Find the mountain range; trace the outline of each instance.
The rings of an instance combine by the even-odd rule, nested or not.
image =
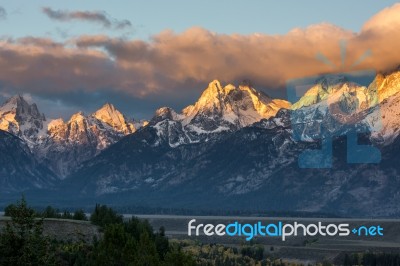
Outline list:
[[[69,120],[65,122],[61,119],[47,120],[44,114],[41,114],[35,104],[29,104],[22,96],[18,95],[6,101],[0,108],[0,129],[8,132],[22,139],[29,147],[35,158],[41,163],[46,165],[54,173],[57,178],[63,179],[72,171],[76,169],[82,162],[93,157],[102,150],[115,143],[124,136],[135,132],[144,122],[138,122],[128,119],[122,114],[112,105],[107,103],[93,114],[86,116],[81,112],[73,114]]]
[[[322,76],[309,85],[307,91],[295,103],[273,98],[254,88],[248,80],[238,86],[230,85],[223,86],[216,80],[211,82],[195,103],[178,112],[168,107],[157,109],[151,121],[136,121],[123,115],[110,103],[89,115],[78,112],[65,122],[61,119],[47,120],[35,104],[29,103],[21,96],[12,97],[0,107],[0,149],[2,166],[0,178],[2,192],[12,196],[16,193],[33,191],[54,202],[68,202],[68,198],[77,202],[101,200],[115,205],[130,205],[154,207],[214,209],[225,210],[325,212],[348,216],[399,216],[400,178],[397,156],[400,143],[400,70],[377,74],[369,84],[360,84],[338,75],[333,78]],[[319,150],[327,139],[332,140],[332,156],[314,157],[322,167],[328,159],[332,167],[306,168],[298,162],[304,151]],[[348,163],[352,153],[362,160],[366,155],[356,149],[361,145],[374,145],[380,152],[381,163]],[[359,136],[357,146],[349,146],[349,133]],[[349,154],[349,147],[356,147]]]

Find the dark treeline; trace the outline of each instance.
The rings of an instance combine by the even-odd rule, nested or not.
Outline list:
[[[110,208],[103,205],[96,205],[90,219],[93,224],[98,225],[103,235],[100,239],[94,239],[89,244],[83,241],[73,242],[58,241],[43,234],[43,219],[48,216],[57,218],[59,214],[56,210],[48,208],[42,212],[38,212],[29,207],[23,197],[19,202],[8,206],[6,212],[12,218],[0,232],[0,265],[179,265],[195,265],[195,262],[190,255],[183,253],[178,246],[171,245],[165,235],[165,231],[162,227],[156,233],[148,222],[133,218],[127,221],[123,221],[122,217]],[[84,212],[78,211],[71,216],[77,218]],[[61,214],[61,219],[71,215]]]
[[[172,265],[176,266],[205,265],[246,265],[285,266],[290,265],[281,260],[264,256],[264,247],[251,241],[238,248],[233,248],[215,244],[205,244],[189,241],[169,240],[165,235],[165,230],[162,226],[156,233],[148,221],[133,217],[127,221],[113,209],[104,205],[96,205],[90,216],[90,222],[98,227],[102,235],[100,239],[94,239],[89,243],[82,240],[76,241],[58,241],[43,234],[43,221],[47,218],[75,218],[84,212],[80,209],[73,214],[67,212],[61,213],[56,209],[49,207],[41,211],[36,211],[28,206],[24,198],[19,202],[7,206],[5,213],[12,218],[0,233],[0,265],[133,265]],[[86,220],[85,216],[80,220]]]
[[[320,212],[292,211],[276,211],[254,210],[239,210],[226,208],[220,209],[178,208],[155,207],[149,206],[142,206],[126,205],[126,206],[118,204],[111,207],[116,211],[125,214],[134,214],[171,215],[188,215],[211,216],[228,216],[242,216],[265,217],[290,217],[321,218],[342,218],[341,216],[330,213]],[[45,209],[38,206],[33,209],[38,210],[38,214],[45,212],[49,208],[53,210],[57,213],[63,214],[64,212],[69,213],[75,213],[68,207],[60,207],[60,209],[49,206]],[[83,212],[90,213],[92,209],[85,203],[86,209],[79,208],[78,210]],[[7,207],[3,206],[0,206],[5,212]],[[59,217],[46,217],[49,218],[61,218]]]
[[[340,216],[329,213],[317,212],[288,211],[269,211],[241,210],[219,209],[200,209],[170,208],[156,207],[134,206],[128,205],[130,206],[115,206],[114,209],[121,213],[149,214],[160,215],[190,215],[221,216],[222,213],[224,217],[225,216],[243,216],[266,217],[295,217],[316,218],[314,217],[323,218],[341,218]]]
[[[34,215],[38,218],[48,218],[65,219],[82,220],[87,222],[88,218],[85,213],[83,209],[79,209],[74,212],[73,213],[66,210],[62,211],[62,212],[58,209],[56,209],[50,206],[47,206],[44,210],[40,211],[36,210],[34,210]],[[15,204],[9,204],[4,210],[4,216],[11,216],[12,210],[16,207]]]
[[[155,231],[147,220],[143,220],[133,217],[127,220],[111,208],[104,205],[96,205],[90,216],[90,222],[98,227],[100,232],[100,239],[94,238],[89,242],[83,240],[73,241],[57,240],[43,234],[43,219],[52,218],[88,220],[83,210],[78,210],[72,213],[66,211],[62,212],[49,206],[43,210],[37,211],[28,206],[23,197],[19,202],[9,205],[5,210],[5,214],[11,218],[0,231],[0,265],[122,265],[183,265],[244,265],[277,266],[302,265],[291,262],[286,262],[278,257],[274,256],[275,248],[271,246],[269,250],[269,254],[265,254],[264,246],[252,241],[247,242],[239,247],[229,247],[218,244],[203,244],[193,240],[169,240],[165,235],[164,226]],[[400,253],[387,254],[383,253],[343,253],[334,259],[334,263],[327,261],[315,264],[320,266],[337,265],[400,265]]]

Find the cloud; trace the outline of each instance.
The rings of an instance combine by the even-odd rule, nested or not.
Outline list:
[[[362,29],[363,32],[383,30],[384,31],[390,31],[395,29],[396,28],[400,27],[400,21],[399,17],[400,11],[400,3],[397,3],[390,7],[384,9],[380,12],[374,16],[368,21],[365,23]]]
[[[400,22],[398,14],[399,5],[395,5],[370,18],[358,34],[327,23],[323,23],[305,28],[296,28],[284,35],[252,34],[248,35],[230,34],[219,34],[197,27],[178,33],[168,30],[155,35],[149,41],[114,38],[104,35],[85,35],[70,39],[62,43],[48,39],[31,37],[12,40],[0,40],[0,88],[25,92],[53,99],[68,99],[69,103],[82,101],[81,95],[93,95],[93,99],[99,100],[103,96],[118,99],[129,99],[136,104],[155,105],[168,105],[179,108],[191,103],[210,80],[218,79],[225,83],[236,83],[249,78],[258,88],[284,96],[285,85],[288,80],[324,73],[368,69],[385,71],[400,65],[400,54],[397,49],[400,45],[400,27],[392,27]],[[342,67],[339,42],[346,39],[347,45],[346,64]],[[325,55],[337,68],[332,68],[315,58],[318,53]],[[369,49],[373,54],[356,67],[351,66]],[[72,14],[57,11],[53,16],[68,20]]]
[[[0,20],[6,19],[7,18],[7,14],[6,10],[2,7],[0,7]]]
[[[69,21],[76,20],[92,22],[101,24],[101,25],[106,28],[123,29],[130,28],[133,26],[129,20],[118,20],[111,18],[103,11],[89,12],[91,11],[77,11],[55,10],[48,7],[42,8],[43,13],[47,15],[51,19],[61,21]]]
[[[154,36],[150,42],[122,40],[105,36],[81,36],[75,40],[76,47],[90,49],[103,48],[113,60],[118,63],[119,67],[140,74],[141,79],[146,79],[149,85],[147,92],[161,90],[167,90],[168,85],[175,86],[184,80],[192,80],[204,83],[215,78],[219,79],[225,82],[236,82],[248,77],[262,87],[272,89],[284,87],[287,80],[323,73],[346,71],[369,68],[379,71],[388,69],[400,63],[400,56],[396,51],[400,41],[397,37],[400,33],[399,28],[390,29],[390,34],[385,33],[373,23],[367,32],[354,33],[326,23],[322,23],[303,29],[294,29],[287,34],[274,36],[260,34],[244,35],[233,35],[217,34],[201,28],[192,28],[182,33],[177,34],[171,31],[166,31]],[[348,46],[346,63],[342,68],[339,42],[346,39]],[[360,65],[352,70],[352,66],[367,50],[372,50],[373,56],[367,59]],[[316,59],[318,53],[324,54],[328,58],[336,65],[335,70]]]

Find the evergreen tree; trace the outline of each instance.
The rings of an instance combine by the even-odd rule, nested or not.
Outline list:
[[[72,219],[76,220],[80,220],[87,221],[88,219],[85,213],[82,209],[76,211],[75,212],[72,217]]]
[[[165,228],[162,226],[161,226],[158,232],[155,236],[155,243],[158,254],[161,260],[163,260],[166,254],[169,250],[169,242],[165,235]]]
[[[193,258],[189,255],[182,252],[181,250],[173,248],[165,255],[164,264],[170,266],[192,266],[196,265],[196,263]]]
[[[92,223],[101,227],[105,227],[107,225],[115,223],[122,223],[123,219],[121,215],[119,215],[113,210],[105,205],[101,205],[97,204],[94,211],[91,215],[90,220]]]
[[[8,205],[6,208],[5,206],[4,212],[4,216],[8,216],[9,218],[11,215],[11,211],[15,208],[15,204],[12,204]]]
[[[35,211],[28,207],[24,197],[19,202],[8,210],[11,217],[11,221],[6,223],[5,227],[0,235],[0,265],[50,265],[55,262],[50,254],[50,244],[47,238],[43,237],[42,231],[43,219],[35,219]]]
[[[137,247],[137,255],[136,253],[134,264],[137,265],[148,266],[159,265],[159,259],[155,244],[150,238],[149,234],[147,232],[143,232],[140,236],[140,238]]]
[[[45,210],[42,212],[41,216],[44,218],[61,218],[61,215],[59,214],[59,210],[57,209],[52,208],[54,207],[48,206],[47,206]]]

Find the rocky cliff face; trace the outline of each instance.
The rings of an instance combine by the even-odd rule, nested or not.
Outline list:
[[[252,110],[251,114],[257,113],[253,101],[243,101],[246,96],[233,103],[229,101],[233,88],[223,88],[213,81],[197,102],[179,114],[168,108],[159,109],[147,127],[123,139],[95,158],[87,162],[79,172],[71,176],[67,186],[71,185],[85,197],[103,197],[111,199],[115,195],[131,201],[145,200],[157,206],[166,205],[180,208],[183,204],[222,209],[235,207],[245,209],[258,208],[264,210],[297,210],[317,212],[330,212],[342,215],[360,215],[381,216],[400,215],[400,209],[395,205],[399,198],[394,188],[399,186],[398,174],[400,170],[395,160],[399,141],[397,126],[400,116],[396,110],[400,101],[398,94],[392,94],[377,106],[368,90],[374,86],[363,86],[344,80],[337,83],[320,80],[307,91],[305,96],[318,96],[313,98],[303,98],[290,109],[282,108],[272,116],[244,126],[237,122],[243,110]],[[352,164],[347,162],[347,134],[351,129],[360,132],[359,143],[375,143],[382,153],[382,164]],[[299,167],[299,156],[303,151],[320,149],[320,140],[328,137],[332,138],[332,168],[306,169]],[[248,103],[245,108],[230,108],[244,102]],[[226,114],[236,119],[226,119]],[[262,101],[267,105],[273,101]],[[238,94],[245,90],[238,88]],[[353,114],[358,118],[353,121]]]
[[[123,115],[111,104],[106,104],[90,116],[86,116],[81,112],[72,115],[69,121],[65,122],[60,119],[51,121],[48,125],[47,135],[43,141],[34,148],[34,152],[37,156],[39,160],[45,163],[56,173],[63,179],[72,171],[76,170],[81,163],[93,157],[106,148],[115,143],[123,137],[136,131],[136,127],[133,121],[130,121]]]
[[[76,170],[82,162],[93,157],[102,150],[115,143],[123,137],[134,132],[141,127],[141,124],[128,119],[111,104],[106,104],[91,115],[85,116],[81,111],[73,115],[66,123],[62,119],[46,120],[45,116],[39,112],[36,104],[29,104],[22,96],[18,95],[11,98],[0,107],[0,129],[11,133],[23,139],[29,147],[32,153],[38,161],[48,166],[48,168],[62,178],[66,177],[70,172]]]
[[[41,123],[47,126],[46,135],[39,130],[36,144],[32,146],[38,160],[45,163],[62,177],[67,177],[59,185],[59,193],[74,193],[74,197],[85,199],[102,198],[120,204],[127,202],[142,202],[154,206],[188,207],[193,205],[202,208],[228,208],[274,210],[295,210],[329,212],[345,215],[392,216],[400,215],[400,210],[397,206],[400,169],[396,160],[400,145],[400,94],[399,71],[377,75],[371,84],[363,86],[343,78],[322,77],[311,84],[299,101],[292,104],[283,100],[272,99],[246,83],[237,86],[229,85],[223,86],[217,81],[212,81],[195,103],[178,112],[168,107],[158,109],[148,125],[137,130],[135,122],[127,119],[110,104],[90,115],[74,114],[69,121],[55,120]],[[347,162],[347,133],[353,130],[360,134],[359,143],[374,144],[381,152],[383,161],[379,164],[352,164]],[[317,150],[321,148],[321,140],[332,137],[332,169],[304,169],[299,166],[299,157],[305,150]]]
[[[215,80],[209,83],[209,84],[195,104],[188,106],[179,114],[170,108],[165,107],[156,111],[155,117],[151,120],[149,125],[156,129],[158,135],[165,139],[167,138],[171,147],[176,147],[183,144],[198,143],[211,140],[218,137],[219,133],[232,132],[250,125],[263,119],[272,117],[282,108],[290,108],[290,103],[284,100],[272,99],[263,93],[258,91],[253,88],[246,82],[237,87],[230,84],[222,87],[219,81]]]
[[[31,147],[41,139],[46,133],[46,120],[44,115],[40,113],[35,103],[29,104],[20,94],[11,98],[4,103],[0,108],[0,129],[11,133],[25,140],[28,144]]]
[[[2,193],[13,193],[22,191],[27,189],[38,188],[52,188],[56,182],[57,178],[55,174],[50,171],[45,165],[39,163],[35,158],[31,152],[25,141],[18,137],[0,129],[0,185]]]

